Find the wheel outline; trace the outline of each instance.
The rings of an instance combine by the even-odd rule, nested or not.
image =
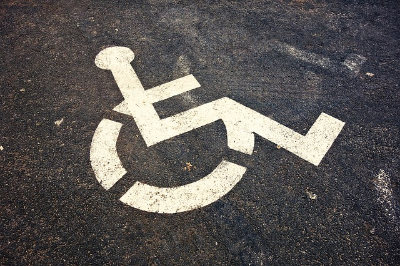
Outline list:
[[[218,200],[232,190],[235,185],[241,180],[247,169],[247,168],[223,159],[220,164],[209,174],[199,180],[185,185],[174,187],[160,187],[148,185],[137,180],[133,185],[119,200],[126,204],[143,211],[159,213],[175,213],[188,211],[200,208],[208,205]],[[110,189],[113,185],[127,173],[120,160],[116,148],[117,140],[123,124],[109,119],[103,118],[97,127],[93,137],[90,152],[90,159],[96,178],[105,190]]]

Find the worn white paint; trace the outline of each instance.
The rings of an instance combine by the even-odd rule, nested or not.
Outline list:
[[[383,210],[385,215],[393,222],[398,223],[400,219],[396,213],[396,201],[393,195],[392,185],[389,174],[382,169],[381,168],[379,172],[373,181],[376,189],[378,193],[378,197],[377,200],[380,204]],[[400,226],[400,224],[397,225]]]
[[[330,70],[331,71],[340,71],[345,68],[349,70],[355,74],[358,74],[362,65],[368,60],[364,56],[356,54],[351,54],[347,56],[344,62],[339,62],[323,56],[307,51],[302,50],[294,46],[281,42],[277,40],[268,40],[265,45],[270,49],[274,50],[280,53],[288,55],[298,60],[321,67],[321,68]]]
[[[122,124],[117,122],[106,119],[103,119],[100,123],[95,132],[92,142],[90,152],[90,160],[97,179],[104,188],[107,189],[111,188],[116,182],[126,174],[126,172],[117,154],[116,145],[117,140]]]
[[[278,51],[278,52],[286,54],[304,62],[316,65],[323,68],[328,69],[333,69],[335,68],[337,64],[333,61],[330,59],[317,54],[302,50],[295,47],[286,43],[280,42],[276,40],[270,40],[272,41],[267,41],[268,46],[274,50]]]
[[[343,65],[356,74],[360,73],[361,67],[367,60],[367,58],[361,55],[355,54],[351,54],[349,55],[348,55],[343,63]]]
[[[248,154],[252,154],[254,147],[254,133],[259,135],[315,165],[319,164],[344,126],[343,122],[322,112],[305,136],[304,136],[277,122],[227,97],[222,98],[161,120],[152,104],[201,86],[192,74],[145,91],[130,63],[134,57],[133,53],[130,49],[123,47],[111,47],[100,52],[96,58],[96,65],[101,68],[110,69],[125,99],[126,100],[114,109],[119,112],[131,115],[134,119],[147,145],[150,146],[221,119],[225,124],[227,132],[228,146],[232,149]],[[175,212],[184,211],[206,205],[216,200],[228,192],[240,179],[246,168],[224,161],[212,173],[197,182],[176,188],[159,188],[140,183],[136,183],[120,200],[139,209],[156,212]],[[120,162],[115,147],[121,124],[104,119],[99,126],[93,139],[91,154],[92,164],[98,179],[107,190],[120,178],[126,173]]]
[[[128,192],[121,197],[121,201],[131,206],[145,211],[161,213],[174,213],[187,211],[199,208],[207,205],[219,199],[227,193],[239,182],[247,168],[226,161],[222,161],[213,172],[198,181],[185,185],[177,187],[157,187],[137,182],[130,188]]]

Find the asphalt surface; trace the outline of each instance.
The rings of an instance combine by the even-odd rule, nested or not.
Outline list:
[[[399,103],[400,97],[400,5],[397,1],[195,1],[51,1],[5,1],[0,2],[0,96],[1,223],[0,242],[0,265],[400,265]],[[164,118],[224,97],[228,97],[304,135],[320,114],[324,112],[347,123],[318,167],[257,135],[253,155],[247,155],[228,149],[225,125],[219,121],[149,147],[145,145],[137,126],[131,117],[111,110],[124,99],[110,71],[97,68],[94,61],[100,50],[112,46],[126,46],[136,53],[132,65],[146,89],[192,73],[202,87],[155,104],[156,111]],[[180,186],[199,180],[213,170],[224,158],[248,168],[243,177],[233,189],[219,200],[202,208],[175,214],[164,214],[141,211],[118,200],[135,181],[166,187]],[[103,117],[123,124],[117,143],[118,154],[128,174],[114,187],[106,191],[97,181],[90,162],[90,149],[94,133]]]

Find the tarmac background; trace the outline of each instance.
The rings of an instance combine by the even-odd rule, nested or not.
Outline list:
[[[398,265],[400,260],[399,159],[400,3],[396,1],[217,1],[75,1],[5,1],[0,2],[0,70],[0,114],[1,206],[0,265],[15,265]],[[147,149],[132,118],[110,111],[124,99],[110,72],[97,68],[93,60],[100,50],[113,45],[130,47],[136,55],[132,65],[146,89],[192,73],[203,87],[156,104],[160,117],[166,117],[222,97],[230,97],[304,135],[322,111],[347,123],[319,166],[315,166],[257,136],[254,155],[248,156],[227,149],[225,128],[222,122],[211,124]],[[242,180],[222,199],[201,209],[170,215],[142,212],[117,200],[135,179],[155,185],[176,186],[196,181],[216,167],[223,157],[249,167]],[[124,123],[117,145],[118,153],[130,174],[111,191],[104,190],[96,180],[89,159],[90,144],[96,127],[104,117]],[[330,62],[309,59],[310,54],[318,54]],[[197,167],[190,170],[184,168],[188,162]]]

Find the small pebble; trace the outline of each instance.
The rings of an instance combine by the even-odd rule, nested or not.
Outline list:
[[[317,199],[317,195],[309,191],[306,191],[306,192],[310,199],[314,200]]]
[[[64,118],[61,119],[54,122],[56,124],[54,125],[60,126],[63,122]]]

